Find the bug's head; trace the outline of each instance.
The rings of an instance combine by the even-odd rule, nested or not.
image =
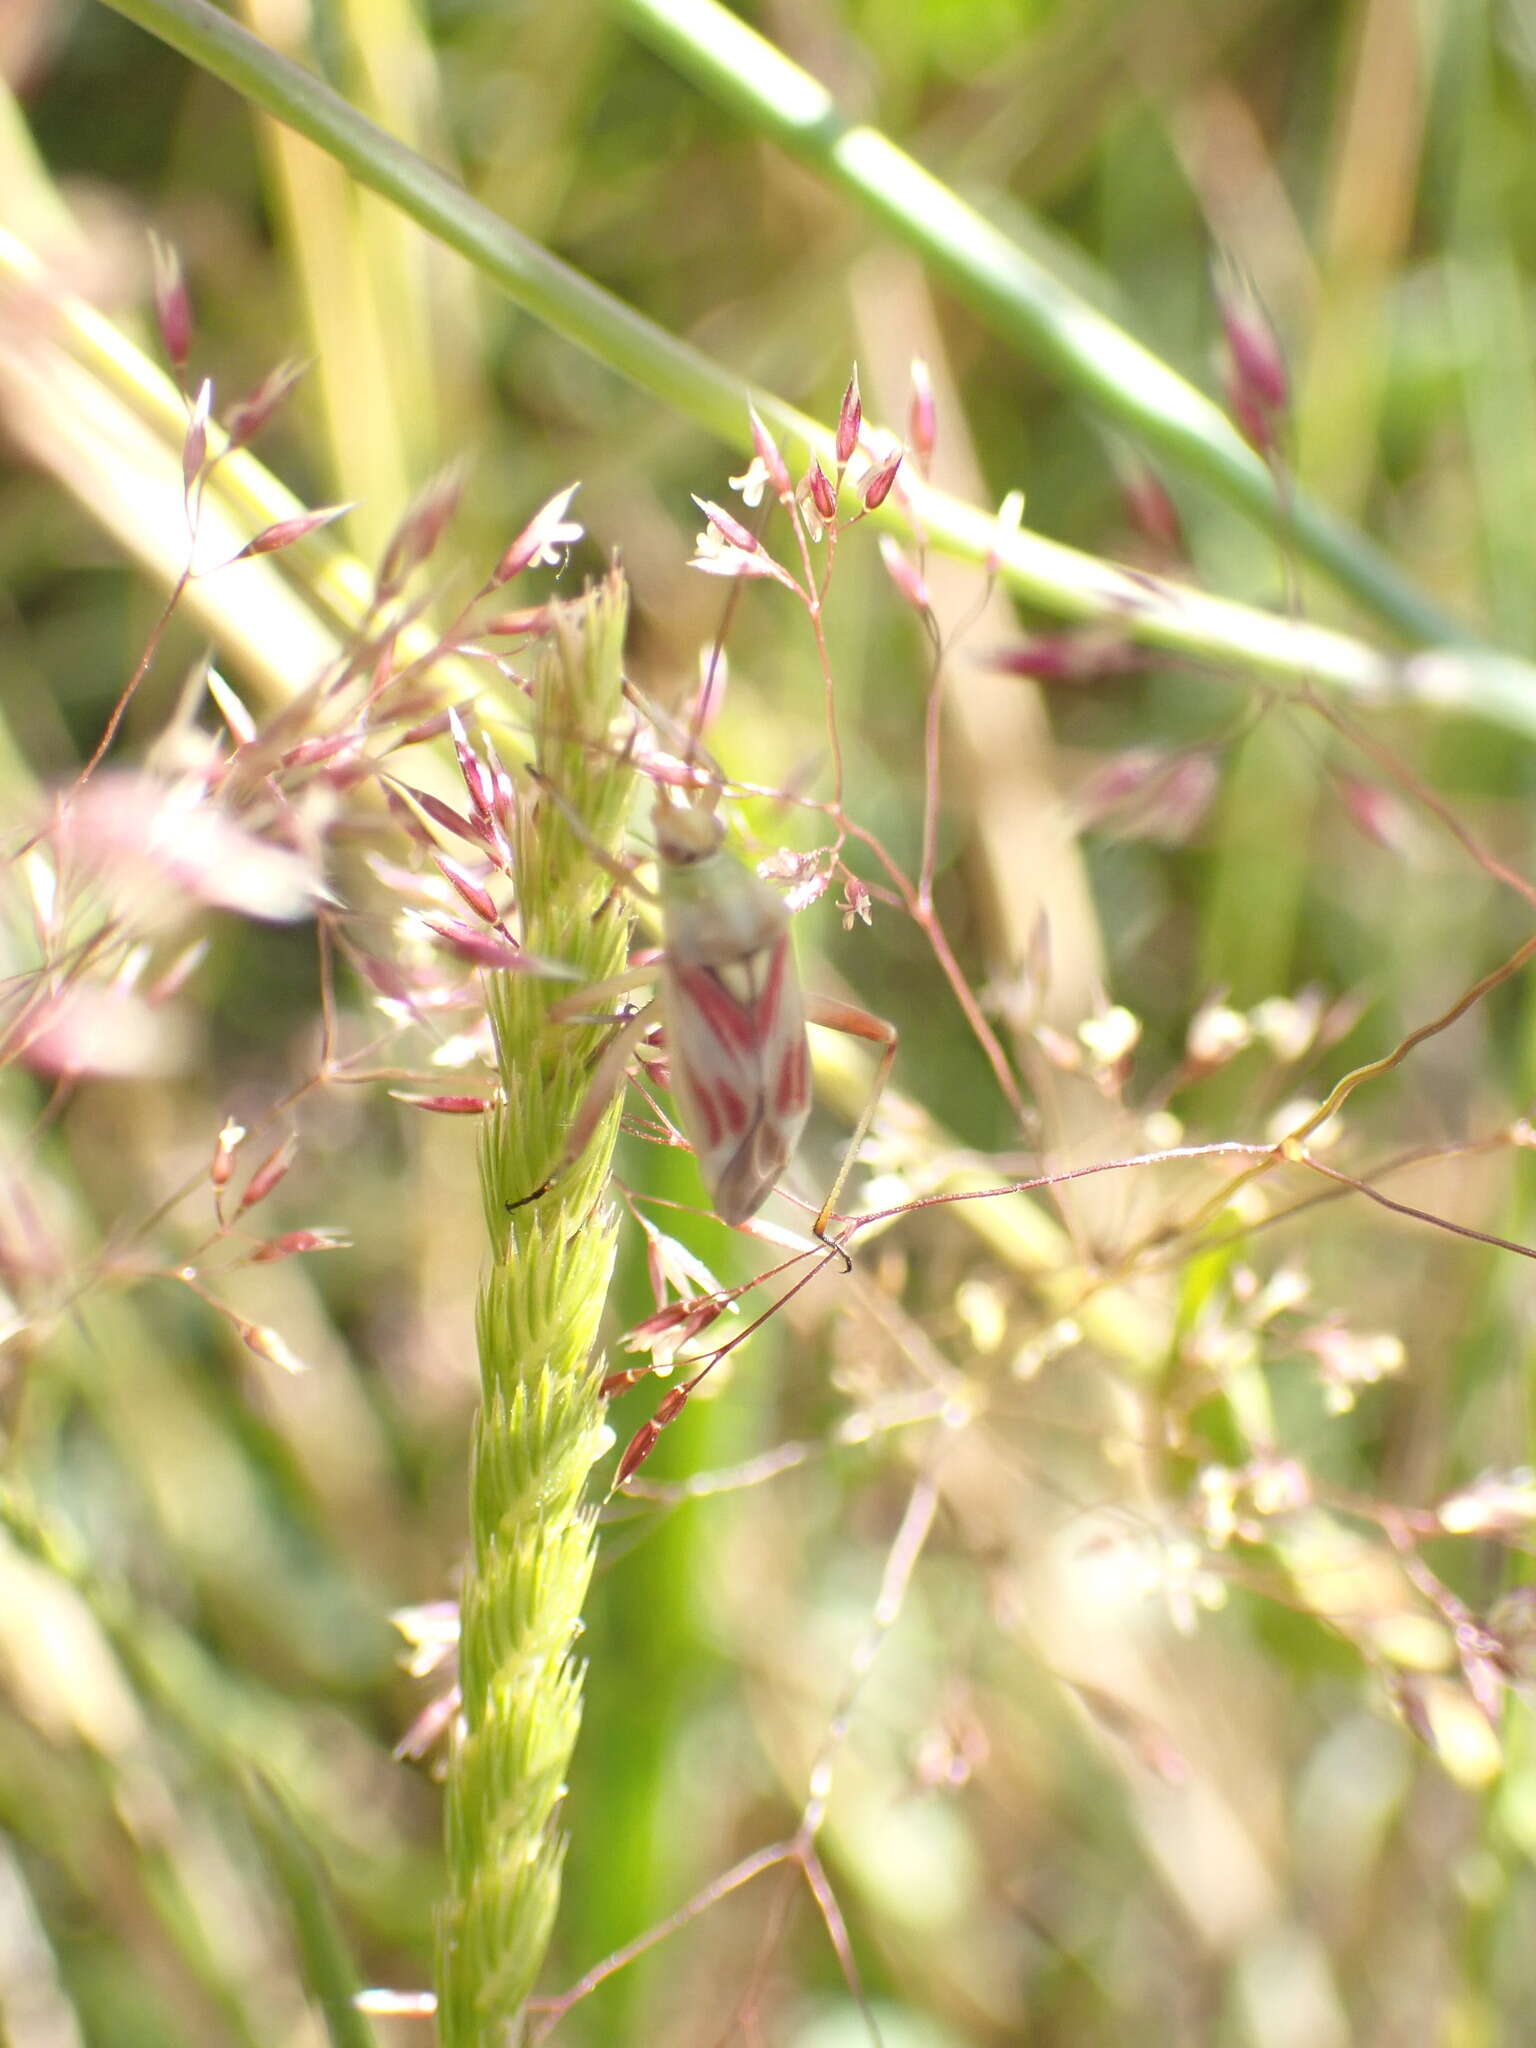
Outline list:
[[[653,823],[659,859],[668,865],[684,866],[703,860],[717,851],[725,837],[725,820],[714,806],[678,802],[663,790],[658,789],[653,814]]]

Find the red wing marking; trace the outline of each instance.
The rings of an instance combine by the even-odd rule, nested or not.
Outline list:
[[[775,1111],[782,1116],[792,1116],[801,1113],[807,1105],[806,1041],[802,1033],[797,1035],[779,1065],[774,1097]]]
[[[809,1061],[787,933],[767,946],[715,967],[668,958],[664,980],[668,1061],[684,1131],[691,1137],[718,1213],[728,1222],[739,1222],[756,1213],[787,1164],[809,1109]]]
[[[716,1038],[746,1053],[761,1047],[775,1029],[785,976],[789,940],[781,938],[771,949],[766,978],[760,991],[750,1000],[743,1000],[714,968],[694,966],[673,966],[677,981]],[[754,965],[761,955],[753,954],[734,964],[746,970],[749,987]]]
[[[754,1017],[760,1036],[765,1039],[772,1031],[776,1020],[783,984],[789,941],[786,935],[774,946],[766,983],[754,1006]]]
[[[707,968],[675,966],[674,971],[679,987],[716,1038],[743,1051],[749,1050],[757,1043],[758,1031],[752,1011],[738,1002],[729,989]]]
[[[747,1105],[727,1080],[719,1080],[714,1085],[714,1093],[719,1111],[723,1114],[727,1126],[733,1136],[739,1137],[746,1131],[749,1119]]]
[[[723,1130],[719,1111],[707,1090],[695,1083],[690,1094],[691,1101],[696,1104],[704,1129],[703,1133],[704,1149],[712,1151],[721,1141]]]

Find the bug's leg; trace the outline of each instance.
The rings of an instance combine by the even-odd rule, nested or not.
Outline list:
[[[839,1252],[847,1270],[851,1270],[851,1257],[841,1243],[827,1235],[827,1227],[872,1121],[898,1050],[898,1033],[893,1025],[851,1004],[809,994],[803,999],[806,1021],[876,1044],[883,1048],[870,1093],[846,1147],[833,1184],[812,1226],[812,1234],[822,1243]]]
[[[622,1088],[638,1041],[655,1021],[657,1005],[652,1001],[624,1020],[612,1034],[602,1052],[585,1095],[570,1128],[560,1162],[552,1173],[528,1194],[506,1201],[505,1208],[510,1212],[528,1205],[543,1196],[581,1157],[609,1106]],[[583,991],[583,999],[592,999],[600,990]],[[611,984],[602,984],[600,988],[611,990]]]

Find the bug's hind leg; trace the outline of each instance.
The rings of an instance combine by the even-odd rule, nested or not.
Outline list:
[[[880,1061],[868,1097],[849,1140],[832,1187],[814,1221],[811,1235],[843,1259],[845,1272],[852,1270],[852,1258],[843,1242],[828,1235],[828,1225],[871,1124],[898,1050],[898,1035],[895,1026],[853,1005],[809,994],[805,999],[806,1021],[882,1046]]]

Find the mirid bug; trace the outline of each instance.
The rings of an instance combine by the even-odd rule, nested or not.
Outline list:
[[[803,1001],[793,957],[788,912],[779,896],[725,847],[725,824],[717,810],[658,797],[654,813],[665,949],[661,965],[661,1002],[674,1099],[718,1215],[730,1225],[757,1213],[794,1153],[810,1109],[810,1067]]]
[[[660,1007],[674,1102],[717,1214],[732,1225],[748,1221],[761,1208],[794,1154],[810,1110],[810,1059],[805,1025],[811,1021],[870,1040],[884,1048],[876,1079],[835,1181],[813,1225],[815,1237],[827,1242],[826,1227],[874,1112],[898,1043],[894,1027],[850,1005],[804,994],[798,980],[787,908],[777,893],[729,849],[715,789],[690,802],[659,787],[653,812],[658,868],[653,898],[660,913],[664,944],[659,961],[557,1002],[551,1018],[570,1020],[654,977],[660,983]],[[606,1047],[566,1145],[562,1168],[580,1157],[628,1070],[636,1045],[655,1020],[654,1001],[624,1021]],[[553,1176],[511,1208],[536,1199],[553,1183]],[[639,886],[627,869],[613,868],[627,886]]]

